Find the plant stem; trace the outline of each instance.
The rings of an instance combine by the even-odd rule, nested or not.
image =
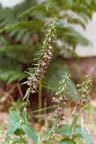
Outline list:
[[[42,74],[40,80],[39,85],[39,89],[38,102],[38,109],[40,110],[42,108],[42,86],[43,76]],[[41,121],[41,117],[42,113],[41,111],[38,112],[39,117],[38,121],[41,126],[41,122],[39,121]]]

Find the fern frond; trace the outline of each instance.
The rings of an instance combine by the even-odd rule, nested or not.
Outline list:
[[[26,15],[30,15],[31,13],[35,11],[40,11],[38,12],[43,11],[44,13],[45,9],[45,5],[43,4],[39,5],[37,5],[31,8],[30,8],[19,16],[22,17]]]
[[[78,44],[85,45],[89,45],[90,43],[90,41],[88,40],[78,32],[72,27],[59,27],[57,30],[57,35],[59,39],[61,39],[66,42],[70,44],[71,45],[75,45],[76,46]]]
[[[19,81],[20,81],[26,77],[26,73],[25,75],[22,71],[22,65],[21,65],[17,63],[11,59],[3,57],[0,57],[0,80],[7,82],[8,84],[18,80]]]
[[[14,60],[14,61],[18,61],[18,62],[23,64],[21,65],[26,64],[27,64],[27,65],[32,63],[35,57],[36,57],[37,51],[39,51],[41,46],[39,43],[38,44],[34,44],[34,46],[22,44],[20,45],[8,45],[4,47],[0,47],[0,55],[3,54],[1,55],[5,55],[10,58]]]
[[[75,24],[80,24],[78,25],[82,26],[82,27],[85,31],[86,28],[85,23],[78,18],[74,18],[70,17],[67,19],[68,23]]]
[[[62,80],[62,75],[66,74],[64,73],[67,72],[68,72],[68,66],[66,66],[62,60],[58,60],[54,59],[51,63],[48,68],[48,71],[46,75],[44,80],[43,87],[45,87],[47,91],[48,91],[48,90],[52,92],[56,92],[58,87],[58,81]],[[70,80],[70,82],[68,82],[68,84],[69,94],[70,98],[75,99],[79,99],[79,97],[76,93],[76,88],[74,83]]]
[[[33,20],[31,21],[24,21],[17,23],[19,24],[13,24],[15,25],[11,24],[13,25],[9,25],[1,29],[0,32],[7,31],[8,32],[12,31],[16,29],[21,30],[21,29],[29,31],[34,32],[40,31],[41,27],[42,29],[43,23],[37,20]]]

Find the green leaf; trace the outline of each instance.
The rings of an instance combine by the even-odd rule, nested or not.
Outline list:
[[[30,37],[30,33],[28,32],[24,35],[23,40],[22,42],[24,43],[28,42],[27,41]]]
[[[19,128],[20,128],[21,124],[20,120],[21,122],[21,118],[19,110],[15,111],[9,111],[9,126],[8,135],[12,134],[13,133]]]
[[[60,135],[67,136],[71,136],[72,135],[71,132],[71,126],[69,125],[63,125],[63,127],[61,128],[56,127],[55,129],[55,133],[59,134]]]
[[[22,125],[22,128],[25,133],[29,138],[33,140],[34,144],[37,144],[38,142],[38,138],[34,131],[29,125],[25,123],[25,124]]]
[[[27,98],[29,96],[30,92],[30,88],[28,88],[23,99]]]
[[[70,80],[70,81],[67,82],[68,89],[69,95],[69,97],[74,99],[79,100],[80,99],[78,94],[74,83]]]
[[[68,67],[65,66],[63,61],[61,60],[59,60],[56,58],[49,64],[48,69],[48,70],[44,78],[43,85],[43,87],[47,88],[47,92],[49,90],[52,92],[56,92],[59,85],[58,81],[62,80],[62,75],[64,75],[64,72],[67,71],[68,71]]]
[[[51,11],[55,6],[57,9],[57,4],[55,0],[49,0],[45,3],[45,7],[44,7],[47,12],[48,12],[49,9],[49,12],[51,7]]]
[[[17,80],[20,81],[27,76],[26,75],[23,71],[22,73],[22,67],[23,69],[22,65],[15,60],[10,58],[12,56],[6,57],[0,56],[0,80],[2,80],[8,83],[9,84],[12,82]],[[5,51],[3,47],[4,52],[8,55],[7,50],[8,46]],[[15,52],[13,55],[16,54]]]
[[[21,118],[19,110],[15,111],[9,111],[9,127],[15,126],[14,125],[15,123],[19,121],[20,121]]]
[[[77,126],[75,129],[75,131],[73,135],[77,136],[75,135],[79,136],[78,135],[85,139],[86,143],[87,144],[92,144],[90,137],[88,133],[83,127],[83,130],[81,126]]]
[[[61,39],[65,42],[69,43],[70,42],[71,47],[73,45],[77,46],[77,44],[84,45],[85,46],[87,46],[92,43],[88,40],[82,35],[72,27],[67,26],[69,27],[64,27],[61,23],[58,27],[57,31],[57,35],[59,39]]]
[[[41,27],[42,29],[43,23],[41,21],[37,20],[33,20],[31,21],[23,21],[16,24],[9,25],[1,29],[0,32],[6,31],[9,32],[17,29],[19,30],[23,29],[21,30],[26,30],[30,32],[36,32],[40,31]]]
[[[25,32],[25,30],[21,30],[18,33],[16,37],[16,41],[18,41],[21,40],[22,37],[22,38]],[[15,30],[11,32],[11,34],[10,35],[12,35],[12,32],[14,32]],[[17,30],[16,30],[17,31]],[[13,34],[14,34],[14,33]]]
[[[23,16],[31,14],[33,11],[39,11],[45,9],[45,5],[41,4],[43,5],[37,5],[29,9],[23,13],[22,13],[20,17],[24,17]]]
[[[27,109],[25,107],[23,111],[23,116],[25,122],[27,119]]]
[[[77,18],[75,18],[69,17],[68,20],[69,23],[73,24],[77,24],[81,25],[84,30],[86,29],[86,27],[84,23],[84,22]]]
[[[73,2],[73,0],[65,0],[66,2],[65,3],[70,6],[72,6]]]
[[[21,126],[21,122],[19,121],[15,122],[9,129],[7,135],[9,135],[13,133]]]
[[[23,136],[25,134],[23,130],[19,128],[17,129],[16,130],[14,133],[16,136]]]
[[[61,140],[59,144],[76,144],[74,141],[67,138],[66,138],[62,140]]]
[[[87,131],[84,130],[82,133],[82,135],[86,142],[86,144],[92,144],[90,137]]]
[[[79,117],[79,115],[75,115],[72,123],[71,128],[73,128],[76,124],[77,121]]]

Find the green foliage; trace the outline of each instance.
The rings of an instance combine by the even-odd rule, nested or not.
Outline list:
[[[15,62],[17,61],[12,61],[12,59],[9,59],[5,57],[0,57],[1,61],[0,59],[0,80],[2,80],[3,82],[3,80],[7,82],[8,83],[10,83],[17,80],[17,78],[19,82],[20,81],[27,76],[24,74],[26,73],[22,72],[22,65],[18,63]]]
[[[66,138],[62,140],[59,144],[76,144],[74,141],[67,138]]]
[[[3,144],[26,144],[26,141],[22,138],[21,140],[17,138],[14,138],[10,140],[7,136],[5,139],[5,143]]]
[[[2,28],[0,32],[6,31],[6,32],[9,32],[14,30],[21,30],[22,29],[23,31],[21,31],[21,33],[19,33],[20,34],[20,36],[17,37],[19,37],[22,38],[20,36],[24,35],[26,33],[26,29],[27,29],[27,31],[31,32],[32,31],[32,33],[36,33],[36,32],[39,32],[43,25],[43,23],[39,21],[36,20],[32,20],[32,21],[23,21],[17,24],[14,24],[14,25],[10,25],[4,28]],[[24,33],[21,35],[22,32]],[[29,38],[29,37],[28,38]]]
[[[90,42],[85,38],[77,31],[75,30],[74,25],[80,25],[84,30],[86,27],[86,22],[93,17],[91,16],[96,9],[96,4],[95,0],[90,0],[86,1],[82,0],[50,0],[46,1],[39,5],[37,2],[31,0],[27,0],[19,6],[12,9],[0,9],[2,14],[3,10],[4,12],[1,18],[1,23],[0,28],[1,26],[0,34],[1,32],[0,38],[1,36],[0,43],[1,41],[0,54],[1,59],[0,64],[0,79],[10,83],[17,80],[19,81],[25,78],[26,76],[23,71],[26,70],[33,61],[34,58],[40,49],[42,50],[41,43],[44,38],[42,28],[46,30],[47,24],[47,19],[49,24],[51,20],[55,15],[59,20],[59,24],[57,28],[57,40],[61,40],[62,46],[61,48],[58,44],[58,42],[55,43],[53,62],[49,65],[48,71],[44,79],[43,86],[50,89],[50,87],[55,91],[57,91],[58,83],[59,80],[62,80],[62,76],[66,71],[64,67],[63,60],[59,60],[60,52],[60,48],[64,49],[68,48],[72,48],[72,56],[75,52],[76,46],[79,44],[88,46]],[[34,144],[38,144],[38,137],[34,131],[27,123],[27,111],[26,107],[29,103],[30,87],[26,92],[24,99],[27,99],[26,105],[25,103],[22,117],[19,110],[15,110],[13,105],[13,110],[11,109],[9,113],[9,129],[7,135],[7,137],[14,134],[14,138],[10,141],[6,138],[5,143],[17,143],[17,144],[22,142],[22,144],[26,143],[23,137],[25,134],[32,140]],[[51,129],[48,134],[48,144],[50,143],[51,137],[54,132],[62,137],[59,142],[59,144],[75,144],[78,139],[85,139],[86,144],[91,144],[90,137],[87,132],[84,128],[77,124],[78,116],[76,115],[73,120],[72,124],[68,124],[58,125],[63,116],[64,115],[59,115],[58,120],[54,119],[54,123]],[[68,95],[70,98],[79,99],[76,88],[74,84],[70,79],[66,79],[64,74],[64,82],[62,86],[61,93],[64,92],[65,100],[66,102],[67,100],[66,96]],[[51,53],[51,57],[53,53],[50,51],[46,52],[49,46],[50,39],[47,34],[45,41],[48,47],[44,47],[45,53],[46,55]],[[64,103],[60,103],[64,97],[60,97],[59,102],[59,106],[58,110],[63,114],[63,110],[62,107]],[[32,78],[33,75],[33,71],[29,73]],[[42,74],[40,64],[38,67]],[[7,10],[10,17],[6,16]],[[54,33],[52,33],[53,38],[55,37]],[[15,12],[15,16],[13,15],[13,11]],[[36,84],[32,81],[34,86]],[[56,58],[58,62],[56,64]],[[37,79],[38,81],[38,74]],[[57,100],[59,99],[54,99]]]
[[[19,25],[19,29],[13,30],[9,33],[4,35],[2,33],[0,36],[0,44],[1,42],[0,51],[0,80],[7,81],[5,82],[9,83],[13,82],[17,80],[20,81],[26,77],[26,76],[23,71],[24,66],[27,62],[27,64],[32,63],[32,59],[33,49],[31,45],[21,45],[24,43],[28,40],[31,35],[30,30],[28,31],[26,31],[25,26],[30,27],[32,30],[32,22],[29,22],[28,24],[25,22],[21,22],[23,26],[23,28],[20,23]],[[18,5],[13,8],[2,8],[2,6],[0,6],[0,26],[1,28],[7,25],[10,28],[9,24],[11,24],[11,27],[14,27],[13,24],[18,25],[18,24],[15,23],[18,23],[20,18],[19,19],[20,14],[29,8],[33,5],[34,5],[37,3],[33,0],[25,0],[24,2]],[[36,24],[37,23],[33,22],[35,27],[36,29]],[[18,46],[18,41],[23,41],[19,44]],[[34,50],[35,52],[36,50],[36,49]],[[24,31],[23,29],[24,27]],[[38,47],[37,45],[36,47]]]
[[[64,118],[63,118],[65,115],[64,111],[63,111],[65,107],[65,104],[67,104],[68,100],[66,97],[69,93],[70,87],[69,85],[71,81],[70,79],[70,75],[67,73],[66,72],[62,80],[60,81],[58,90],[57,90],[56,94],[57,98],[55,97],[53,102],[57,103],[57,107],[55,113],[54,111],[53,118],[55,119],[49,119],[53,121],[53,122],[52,126],[45,135],[47,135],[47,138],[43,137],[44,140],[47,141],[48,144],[52,141],[52,135],[56,134],[61,137],[59,141],[59,144],[75,144],[80,140],[84,139],[86,143],[87,144],[91,144],[91,140],[89,135],[88,133],[83,126],[78,124],[77,122],[81,112],[82,112],[82,107],[79,111],[78,107],[78,103],[77,105],[77,109],[78,115],[76,114],[74,115],[73,120],[71,124],[65,124],[61,122],[63,121],[64,123]],[[35,143],[33,144],[38,144],[38,140],[42,140],[42,136],[37,137],[37,136],[33,129],[27,123],[27,109],[26,107],[29,103],[28,104],[29,100],[30,88],[28,88],[25,95],[26,101],[26,102],[25,106],[23,110],[22,116],[21,118],[20,111],[18,110],[12,111],[14,110],[9,111],[9,129],[7,135],[8,136],[13,134],[16,136],[20,136],[20,138],[18,140],[19,142],[24,139],[20,139],[25,135],[26,135]],[[87,79],[78,86],[82,87],[82,93],[85,93],[85,85],[90,88],[91,86],[91,81],[92,83],[91,77],[87,76]],[[74,92],[74,88],[70,91],[73,92]],[[15,138],[12,140],[11,140],[13,143],[14,144],[14,141],[13,141]],[[89,90],[87,94],[89,94],[90,91]],[[7,142],[7,139],[4,141]],[[76,93],[76,89],[75,87],[75,91]],[[77,93],[79,91],[78,89]],[[81,102],[80,99],[79,102]]]
[[[0,57],[2,54],[5,56],[13,62],[14,58],[18,68],[19,62],[22,67],[22,69],[26,70],[25,66],[25,64],[27,68],[33,61],[34,57],[38,52],[41,48],[41,44],[43,37],[44,39],[42,28],[46,28],[47,27],[46,23],[46,19],[48,19],[48,24],[54,16],[57,16],[60,20],[59,25],[57,31],[57,40],[61,40],[62,44],[62,47],[59,47],[57,42],[55,46],[56,47],[58,48],[53,51],[58,51],[58,53],[56,57],[55,56],[55,60],[61,55],[59,54],[60,48],[63,49],[68,50],[66,49],[72,47],[72,53],[75,52],[76,47],[78,44],[85,45],[89,45],[90,43],[87,39],[82,36],[79,32],[75,30],[74,25],[79,25],[84,29],[86,28],[86,24],[90,18],[90,20],[91,20],[93,12],[96,10],[95,5],[96,7],[96,3],[95,0],[90,0],[86,1],[80,0],[58,0],[60,1],[52,0],[48,0],[44,2],[39,5],[37,1],[33,0],[25,0],[24,2],[18,5],[11,9],[9,8],[4,8],[0,7],[0,21],[1,21],[0,25],[1,29],[0,31],[2,32],[0,37],[1,37],[0,41],[2,45],[0,49]],[[17,75],[19,75],[16,71],[15,77],[10,80],[8,80],[8,78],[7,74],[3,75],[3,70],[0,71],[1,79],[10,83],[14,81],[23,79],[25,76],[23,77]],[[9,71],[9,75],[13,77],[12,73]],[[10,65],[10,70],[12,69],[11,64]],[[9,65],[9,61],[7,61],[8,66]],[[7,70],[6,66],[2,66],[5,67],[7,72]],[[1,58],[2,59],[2,63],[3,63],[3,59]],[[19,71],[22,73],[22,70]],[[67,43],[67,48],[66,46]]]
[[[24,124],[23,126],[22,124],[22,128],[25,133],[29,138],[33,140],[34,144],[37,144],[38,142],[37,136],[34,131],[28,124]]]
[[[82,130],[82,127],[78,125],[75,123],[74,122],[74,127],[75,125],[74,130],[70,129],[72,128],[72,125],[63,125],[63,127],[61,128],[57,128],[59,127],[55,128],[55,132],[60,135],[67,137],[72,137],[72,139],[66,139],[66,138],[62,140],[61,140],[60,144],[63,144],[64,141],[64,144],[68,144],[66,143],[70,142],[70,144],[73,143],[71,144],[75,144],[75,140],[79,138],[82,139],[82,138],[85,139],[86,143],[87,144],[91,144],[91,140],[89,135],[88,132],[83,128]]]
[[[55,60],[55,61],[53,60],[49,66],[48,70],[45,76],[43,84],[44,87],[48,89],[46,90],[53,92],[53,93],[57,91],[58,85],[59,87],[58,81],[62,80],[62,75],[65,75],[65,71],[69,72],[68,71],[68,67],[66,67],[66,66],[63,62],[62,60]],[[66,83],[68,87],[69,94],[69,98],[78,100],[79,98],[78,94],[77,93],[76,87],[74,83],[75,82],[72,82],[71,80],[67,82]]]
[[[58,126],[55,130],[56,133],[63,136],[71,136],[71,126],[69,125],[63,125],[63,127],[62,128],[58,128]]]
[[[86,144],[91,144],[91,140],[89,135],[87,131],[84,129],[83,129],[79,126],[78,125],[75,129],[74,135],[77,136],[84,138],[86,142]]]
[[[9,135],[15,132],[17,128],[18,129],[20,126],[20,119],[21,119],[19,111],[15,111],[11,112],[10,110],[9,115],[9,126],[8,135]]]
[[[58,38],[64,40],[64,42],[68,43],[69,41],[70,45],[75,46],[78,44],[84,45],[88,45],[89,43],[89,41],[82,36],[81,35],[81,34],[76,31],[76,30],[71,27],[64,27],[60,26],[57,30],[58,34]],[[64,32],[63,34],[62,32],[63,30]],[[60,34],[62,33],[62,35]]]
[[[22,101],[19,99],[15,102],[13,102],[10,108],[11,111],[20,110],[24,108],[27,104],[26,102]]]
[[[25,107],[23,111],[23,115],[21,118],[20,113],[20,111],[19,110],[15,111],[9,111],[9,129],[7,134],[8,136],[14,134],[17,136],[22,136],[26,134],[29,138],[33,140],[34,144],[37,144],[38,142],[38,138],[33,129],[26,123],[27,117],[27,110]]]

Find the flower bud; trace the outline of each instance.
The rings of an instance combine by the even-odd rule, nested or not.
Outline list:
[[[33,94],[37,92],[34,90],[31,91],[32,95]]]
[[[48,54],[49,56],[53,56],[53,53],[49,51]]]

